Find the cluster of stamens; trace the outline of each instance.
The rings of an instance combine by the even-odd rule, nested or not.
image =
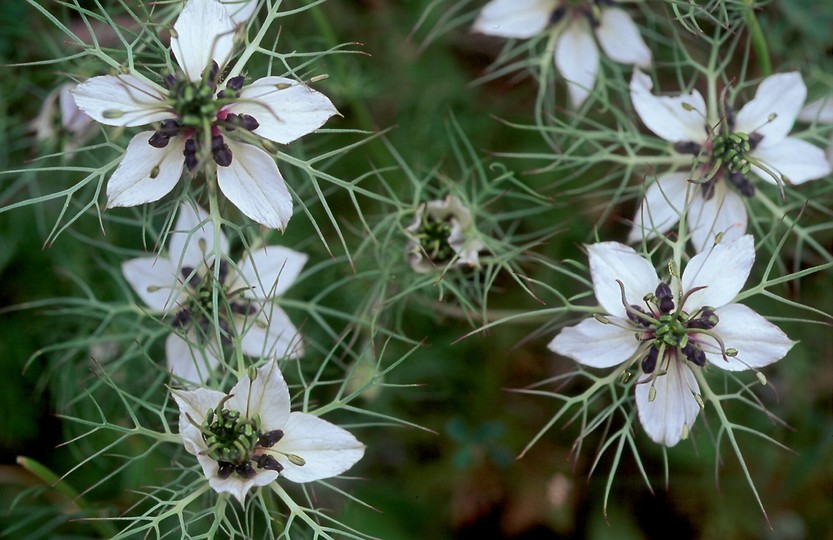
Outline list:
[[[578,0],[576,1],[560,2],[550,15],[549,24],[554,25],[561,21],[565,15],[569,12],[586,17],[594,29],[600,25],[602,7],[608,6],[613,4],[612,0]]]
[[[162,121],[147,143],[156,148],[165,148],[172,137],[181,136],[185,138],[184,155],[186,168],[192,173],[198,168],[201,157],[201,146],[210,138],[210,153],[217,166],[228,167],[233,159],[232,152],[224,138],[224,134],[239,129],[251,132],[259,127],[258,121],[250,115],[224,112],[223,107],[236,101],[240,96],[246,78],[241,75],[230,78],[226,81],[224,89],[215,95],[219,68],[215,61],[202,81],[196,82],[170,75],[165,80],[172,102],[171,108],[176,118]]]
[[[225,403],[232,396],[228,395],[216,407],[207,411],[205,420],[199,428],[207,448],[205,454],[218,462],[218,477],[226,480],[233,472],[245,478],[252,478],[256,473],[254,467],[282,472],[283,467],[274,457],[263,452],[263,449],[270,448],[284,437],[282,430],[275,430],[264,433],[260,431],[260,419],[256,416],[252,418],[247,418],[237,411],[231,411],[224,408]],[[299,456],[292,456],[298,460]]]
[[[644,299],[647,309],[637,305],[626,306],[629,319],[637,325],[638,330],[637,339],[647,344],[647,350],[641,348],[642,353],[641,367],[644,374],[653,374],[659,363],[661,370],[669,355],[675,354],[701,367],[705,365],[706,357],[697,339],[691,337],[702,333],[713,337],[718,344],[721,340],[711,330],[718,324],[719,320],[712,307],[704,306],[694,313],[689,314],[677,307],[672,290],[668,284],[661,282],[654,293],[646,295]],[[730,351],[725,351],[725,355],[730,355]]]
[[[226,282],[229,270],[227,260],[219,263],[218,275],[215,279],[212,265],[206,264],[198,271],[188,266],[181,268],[181,275],[189,293],[188,299],[176,313],[172,325],[178,329],[195,328],[198,341],[205,342],[213,335],[213,319],[215,310],[214,291],[217,287],[218,300],[222,301],[226,309],[217,310],[222,339],[226,341],[230,340],[233,319],[235,315],[251,316],[257,313],[258,307],[252,302],[242,296],[243,288],[229,292]]]
[[[448,262],[454,257],[455,252],[449,243],[449,236],[451,235],[452,227],[450,219],[440,220],[430,215],[425,215],[422,220],[420,228],[416,236],[422,251],[429,259],[436,263]]]

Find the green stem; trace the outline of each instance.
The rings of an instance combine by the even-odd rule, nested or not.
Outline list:
[[[347,97],[354,118],[360,129],[370,132],[376,132],[378,129],[368,108],[364,101],[353,95]],[[336,33],[320,5],[316,5],[310,9],[310,13],[318,29],[319,33],[329,48],[337,47],[339,43]],[[395,163],[380,139],[376,138],[367,145],[377,167]],[[340,54],[337,53],[329,57],[334,66],[335,76],[340,80],[345,80],[348,76],[347,69]],[[307,5],[313,4],[313,0],[304,0]]]
[[[734,426],[728,419],[725,412],[720,403],[721,399],[710,388],[701,369],[692,369],[693,372],[699,384],[701,393],[705,400],[712,403],[720,421],[721,426],[724,430],[743,471],[744,475],[763,514],[769,524],[768,515],[756,488],[734,433]]]
[[[811,236],[805,232],[803,228],[799,227],[796,220],[789,216],[785,210],[779,206],[763,193],[761,189],[756,189],[755,198],[769,210],[776,221],[782,221],[788,228],[792,229],[801,240],[814,249],[818,255],[828,263],[833,262],[833,256],[826,248],[821,245]]]
[[[765,37],[758,21],[755,15],[755,11],[753,5],[753,0],[746,0],[746,8],[744,16],[746,25],[749,32],[753,47],[758,58],[761,75],[765,77],[770,75],[772,71],[772,65]]]
[[[90,506],[83,497],[80,497],[77,491],[68,483],[42,464],[31,458],[23,456],[18,456],[16,460],[18,464],[41,480],[53,490],[71,500],[78,509],[86,511],[91,510]],[[110,522],[100,519],[90,519],[88,522],[91,527],[98,531],[99,535],[103,538],[112,538],[119,532]]]

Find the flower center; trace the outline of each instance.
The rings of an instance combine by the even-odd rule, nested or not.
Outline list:
[[[641,365],[644,374],[654,373],[660,358],[664,360],[670,354],[676,354],[701,367],[705,365],[706,357],[698,339],[699,334],[710,334],[710,330],[718,324],[719,320],[712,307],[704,306],[692,315],[676,307],[674,296],[669,285],[663,282],[659,284],[654,294],[649,294],[645,299],[647,310],[635,305],[629,306],[628,317],[639,326],[640,333],[637,338],[651,343]]]
[[[194,328],[198,342],[206,344],[213,335],[213,320],[215,308],[214,299],[214,289],[218,288],[218,299],[226,305],[227,309],[217,310],[221,335],[225,341],[229,340],[235,315],[247,316],[256,314],[258,308],[255,304],[240,295],[245,289],[230,291],[226,283],[228,275],[228,265],[227,261],[220,261],[219,276],[215,281],[213,267],[207,263],[198,271],[191,267],[182,267],[181,272],[182,278],[190,294],[175,316],[173,327],[183,329]]]
[[[455,253],[448,241],[452,231],[452,226],[450,220],[439,220],[429,215],[423,217],[420,229],[416,235],[421,249],[431,260],[437,263],[450,261],[454,257]]]
[[[549,25],[553,26],[560,22],[566,14],[570,13],[573,17],[584,16],[594,28],[600,26],[601,12],[602,8],[609,6],[613,4],[613,0],[562,0],[551,13],[549,19]]]
[[[194,172],[198,167],[204,153],[201,147],[208,140],[211,157],[218,166],[225,167],[229,166],[234,158],[232,152],[224,138],[225,134],[239,128],[246,131],[253,131],[259,127],[258,121],[250,115],[229,113],[223,109],[238,99],[245,80],[245,76],[237,76],[226,80],[225,89],[215,95],[219,68],[215,61],[203,81],[195,82],[187,79],[179,80],[176,76],[170,75],[165,80],[172,101],[171,108],[175,118],[163,121],[147,143],[159,149],[166,147],[171,137],[182,136],[186,139],[183,152],[185,164],[189,172]]]
[[[199,428],[207,447],[205,454],[219,463],[218,475],[222,480],[235,473],[245,478],[250,478],[256,474],[253,464],[260,468],[280,472],[283,468],[274,457],[264,454],[263,449],[270,448],[284,436],[283,430],[275,430],[264,433],[260,430],[260,419],[256,416],[248,419],[238,411],[234,411],[224,408],[225,403],[232,396],[226,396],[215,409],[209,409],[205,420]]]

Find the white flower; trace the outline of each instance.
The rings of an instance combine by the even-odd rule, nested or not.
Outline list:
[[[818,99],[806,105],[799,113],[798,119],[805,122],[816,122],[826,124],[833,124],[833,95],[827,97]],[[827,149],[826,154],[828,161],[833,164],[833,135]]]
[[[555,28],[563,22],[555,49],[554,59],[557,67],[568,83],[568,89],[572,103],[576,108],[585,101],[594,85],[599,64],[599,52],[593,37],[594,33],[606,55],[615,62],[646,67],[651,66],[651,53],[641,37],[638,28],[627,13],[620,8],[591,1],[555,0],[492,0],[483,9],[474,24],[473,30],[485,34],[511,38],[530,38],[545,31],[549,27]]]
[[[78,86],[74,93],[78,106],[95,120],[103,124],[128,127],[160,122],[156,130],[138,133],[129,143],[124,158],[107,184],[107,207],[133,206],[158,200],[174,189],[185,167],[193,175],[211,160],[217,165],[217,182],[221,191],[245,215],[268,227],[284,229],[292,214],[292,199],[274,159],[262,149],[244,141],[255,139],[251,134],[282,144],[286,144],[318,128],[337,112],[328,98],[297,81],[273,76],[262,78],[245,87],[245,76],[236,76],[219,81],[232,54],[236,26],[223,5],[214,0],[188,0],[174,26],[171,49],[184,75],[165,77],[166,89],[135,73],[95,77]]]
[[[247,375],[241,378],[228,394],[204,388],[186,391],[174,389],[173,396],[180,410],[179,431],[187,451],[197,458],[211,487],[218,493],[230,493],[242,504],[251,487],[268,485],[281,476],[292,482],[304,483],[336,476],[346,471],[363,457],[365,446],[347,431],[311,414],[290,411],[290,394],[281,373],[273,361],[255,371],[253,380]]]
[[[483,244],[476,236],[476,232],[470,212],[457,197],[449,196],[442,200],[434,200],[420,205],[412,223],[406,230],[410,238],[406,247],[406,256],[412,268],[419,273],[428,273],[453,261],[455,265],[479,266],[478,252],[484,248]]]
[[[172,374],[188,384],[205,381],[218,364],[222,345],[233,338],[239,338],[241,350],[246,355],[261,358],[297,358],[303,355],[303,346],[297,330],[283,310],[273,303],[274,298],[284,293],[297,278],[307,259],[306,255],[281,246],[270,246],[248,253],[232,268],[226,260],[220,260],[219,275],[215,281],[214,253],[215,231],[220,243],[216,250],[224,257],[229,252],[228,241],[223,233],[215,230],[204,209],[183,204],[169,242],[167,256],[155,256],[132,259],[122,264],[122,271],[129,284],[152,311],[172,318],[171,324],[177,331],[170,334],[166,342],[167,363]],[[216,284],[221,343],[217,342],[217,331],[214,324],[213,290]]]
[[[733,241],[723,242],[691,258],[680,279],[672,279],[670,285],[660,280],[652,264],[631,248],[615,242],[605,242],[588,246],[590,268],[595,296],[605,313],[606,323],[591,317],[575,326],[564,328],[548,346],[551,350],[590,367],[605,368],[638,362],[642,373],[636,385],[636,400],[641,423],[652,440],[670,447],[685,436],[699,413],[699,388],[693,372],[709,364],[726,371],[756,370],[783,358],[794,343],[777,327],[746,306],[732,303],[748,277],[754,261],[754,241],[749,234]]]
[[[257,9],[259,0],[221,0],[221,2],[225,7],[230,17],[235,24],[244,24],[253,16]]]
[[[61,85],[48,94],[36,118],[32,121],[31,125],[35,132],[37,140],[42,141],[50,139],[59,133],[54,120],[59,116],[60,129],[69,136],[65,144],[65,148],[70,151],[76,149],[82,145],[94,135],[96,130],[91,118],[78,108],[71,91],[76,87],[76,83],[69,82]]]
[[[677,223],[686,206],[686,196],[688,192],[687,222],[695,249],[701,251],[711,246],[716,235],[722,233],[727,240],[741,237],[746,231],[747,215],[743,197],[751,197],[756,189],[749,177],[750,172],[769,183],[776,183],[775,175],[792,184],[799,184],[828,175],[832,170],[821,149],[805,141],[788,136],[806,97],[806,89],[800,74],[795,72],[774,75],[762,80],[754,97],[735,115],[728,106],[719,126],[707,126],[708,113],[704,99],[696,90],[678,97],[658,97],[651,94],[652,83],[649,76],[636,70],[630,85],[631,97],[637,113],[648,128],[662,138],[673,143],[675,151],[685,160],[686,153],[695,155],[694,172],[699,185],[690,185],[691,172],[669,172],[660,175],[657,181],[648,187],[643,202],[635,217],[628,241],[632,242],[666,233]]]

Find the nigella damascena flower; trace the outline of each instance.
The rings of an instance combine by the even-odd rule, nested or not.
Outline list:
[[[585,101],[594,86],[600,60],[598,48],[593,37],[594,33],[606,55],[615,62],[646,67],[651,66],[651,53],[642,39],[638,28],[625,11],[613,6],[614,0],[492,0],[483,9],[474,24],[473,30],[485,34],[511,38],[530,38],[550,28],[561,33],[556,44],[554,55],[555,64],[568,83],[568,89],[572,103],[576,108]]]
[[[636,384],[636,400],[640,421],[651,440],[671,447],[688,433],[699,412],[701,400],[694,372],[710,365],[727,371],[756,370],[783,358],[794,343],[777,327],[746,306],[732,303],[748,277],[754,261],[754,241],[749,234],[733,241],[723,242],[691,258],[680,278],[672,278],[670,284],[660,280],[652,264],[630,247],[614,242],[605,242],[588,246],[589,262],[595,296],[606,315],[587,319],[575,326],[564,328],[549,345],[551,350],[590,367],[605,368],[624,364],[636,364],[642,373]]]
[[[317,129],[337,112],[327,97],[294,80],[272,76],[259,79],[247,86],[243,75],[222,79],[222,73],[232,55],[236,25],[223,5],[214,0],[189,0],[174,25],[171,49],[183,73],[166,77],[162,87],[135,72],[121,75],[93,77],[74,90],[77,105],[99,123],[127,127],[158,123],[155,130],[142,132],[133,137],[122,160],[107,184],[107,207],[133,206],[158,200],[173,190],[185,168],[192,175],[211,162],[216,166],[217,184],[226,197],[248,217],[268,227],[284,229],[292,214],[292,199],[274,160],[267,152],[249,142],[262,138],[282,144],[286,144]]]
[[[409,239],[406,249],[406,256],[412,268],[419,273],[425,273],[444,268],[450,263],[457,265],[479,266],[478,252],[484,248],[483,244],[477,237],[477,233],[469,209],[463,205],[459,198],[450,195],[445,200],[433,200],[420,205],[411,224],[406,229]]]
[[[92,119],[78,108],[71,91],[76,87],[76,83],[64,83],[48,94],[36,118],[30,123],[35,132],[36,139],[40,141],[46,141],[62,133],[68,136],[65,145],[65,150],[72,151],[81,146],[95,134],[96,129]]]
[[[259,0],[220,0],[226,9],[230,17],[235,24],[245,24],[256,12]]]
[[[651,94],[651,77],[636,71],[630,85],[631,97],[637,113],[648,128],[662,138],[673,143],[675,155],[694,154],[693,171],[663,173],[647,190],[628,240],[632,242],[666,233],[676,224],[685,208],[688,193],[687,222],[695,250],[701,251],[711,246],[717,234],[725,234],[724,239],[737,239],[745,233],[748,219],[744,199],[755,195],[751,173],[771,184],[781,181],[792,184],[799,184],[830,174],[832,169],[822,150],[807,142],[788,136],[806,98],[806,88],[799,73],[794,72],[769,76],[761,82],[754,98],[735,114],[729,105],[723,105],[725,113],[716,127],[707,125],[707,118],[718,118],[717,111],[708,114],[703,97],[696,90],[678,97],[658,97]]]
[[[799,113],[798,119],[805,122],[815,122],[825,124],[833,124],[833,96],[828,96],[816,100],[806,105]],[[827,149],[826,154],[828,161],[833,165],[833,135]]]
[[[218,493],[230,493],[242,504],[248,491],[253,487],[267,485],[281,477],[300,484],[332,477],[344,473],[363,457],[365,446],[347,431],[311,414],[290,411],[290,394],[282,375],[274,361],[242,377],[228,394],[205,388],[172,391],[173,396],[180,410],[179,431],[187,451],[197,458],[211,487]]]
[[[307,259],[306,255],[281,246],[269,246],[248,253],[233,267],[224,259],[219,262],[219,272],[214,273],[215,231],[220,243],[216,251],[225,256],[228,252],[228,241],[222,231],[216,232],[205,211],[183,203],[173,231],[170,235],[167,256],[143,257],[127,261],[122,265],[123,274],[134,290],[151,310],[167,317],[174,330],[166,340],[166,352],[168,367],[175,376],[187,383],[204,382],[218,364],[222,346],[239,337],[241,350],[245,355],[261,358],[297,358],[304,354],[300,334],[284,312],[273,300],[284,293],[297,278]],[[218,333],[214,324],[216,311],[220,328]]]

